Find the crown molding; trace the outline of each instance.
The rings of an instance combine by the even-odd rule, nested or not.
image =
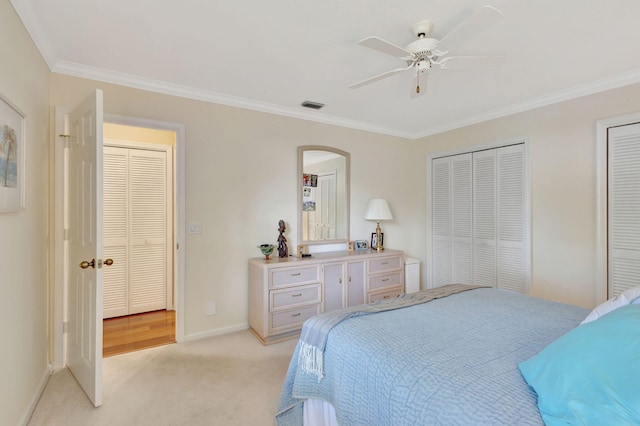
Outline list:
[[[432,128],[424,132],[412,134],[412,139],[419,139],[440,133],[519,113],[545,106],[581,97],[634,84],[640,83],[640,69],[615,75],[604,79],[555,92],[551,94],[525,101],[513,104],[506,107],[497,109],[481,114],[476,115],[463,120],[455,120],[438,127]]]
[[[395,129],[358,121],[345,119],[321,113],[317,111],[303,111],[293,108],[280,106],[272,104],[195,88],[191,87],[173,84],[161,81],[84,65],[65,61],[58,61],[52,71],[57,73],[94,80],[134,88],[190,99],[268,113],[321,123],[408,139],[413,139],[413,135],[408,132],[403,132]]]

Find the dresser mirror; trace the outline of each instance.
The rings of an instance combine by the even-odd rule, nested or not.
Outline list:
[[[350,170],[350,156],[347,152],[334,148],[322,146],[300,146],[298,152],[298,244],[306,246],[323,244],[330,245],[345,245],[349,238],[349,192]]]

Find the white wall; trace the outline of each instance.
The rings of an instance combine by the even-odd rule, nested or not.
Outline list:
[[[297,147],[301,145],[328,145],[351,153],[351,239],[368,239],[376,224],[363,220],[368,198],[383,197],[389,201],[395,220],[384,225],[386,247],[403,249],[413,237],[407,221],[413,214],[413,194],[404,190],[409,172],[404,165],[410,154],[410,146],[406,140],[307,121],[185,99],[56,74],[51,74],[51,105],[74,106],[97,87],[104,91],[105,113],[141,117],[184,124],[186,135],[186,222],[201,222],[202,234],[186,234],[185,309],[185,339],[197,337],[230,328],[248,326],[248,258],[261,256],[256,246],[264,242],[277,243],[279,219],[283,219],[288,224],[286,236],[289,242],[290,253],[294,253],[297,242]],[[204,316],[204,303],[213,300],[217,302],[217,315]]]
[[[9,2],[1,0],[0,8],[0,92],[26,115],[26,209],[16,213],[0,213],[0,294],[3,302],[0,311],[0,335],[3,339],[0,354],[0,422],[9,425],[16,425],[25,421],[48,375],[48,357],[47,318],[48,310],[47,287],[48,227],[48,154],[49,150],[48,71],[45,64]]]
[[[417,171],[415,178],[424,183],[427,179],[425,166],[428,155],[457,148],[526,136],[531,140],[532,225],[532,295],[592,308],[597,302],[597,288],[605,285],[595,277],[596,251],[596,225],[595,160],[596,120],[640,111],[640,85],[634,85],[576,99],[432,136],[413,142],[412,168]],[[410,248],[417,253],[424,264],[431,251],[426,238]],[[426,187],[422,186],[418,193],[420,199],[418,217],[427,217]],[[419,235],[428,236],[426,221],[420,219]],[[427,271],[423,267],[423,284]]]

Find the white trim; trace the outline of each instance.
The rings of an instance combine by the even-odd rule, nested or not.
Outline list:
[[[207,331],[190,334],[184,337],[184,342],[198,340],[206,338],[219,336],[231,333],[250,329],[248,323],[243,323],[232,326],[225,327]]]
[[[27,425],[33,414],[44,391],[52,373],[51,365],[48,365],[43,373],[41,378],[36,392],[32,398],[27,410],[25,413],[21,422],[18,423],[21,425]]]
[[[58,73],[155,92],[179,97],[263,112],[326,124],[366,131],[409,139],[413,139],[413,135],[406,131],[338,117],[301,107],[293,108],[215,92],[166,82],[114,71],[63,61],[58,61],[52,71]]]
[[[53,112],[53,149],[54,163],[53,167],[54,189],[53,195],[54,213],[53,223],[54,249],[52,255],[52,267],[54,279],[52,294],[53,301],[51,315],[52,349],[51,360],[52,370],[56,371],[65,367],[66,363],[65,343],[66,335],[63,331],[63,325],[66,318],[65,254],[66,246],[64,240],[64,170],[65,154],[64,150],[65,138],[60,136],[63,132],[65,116],[72,110],[56,106]]]
[[[525,252],[525,271],[527,271],[526,282],[525,281],[526,294],[531,294],[532,288],[531,284],[533,272],[532,267],[532,210],[531,195],[532,191],[531,176],[530,169],[531,171],[530,141],[528,137],[523,136],[503,140],[474,145],[430,154],[427,156],[426,179],[426,185],[427,191],[426,195],[427,209],[428,214],[427,219],[427,253],[425,265],[427,270],[426,277],[426,289],[433,288],[433,270],[432,266],[433,250],[432,222],[433,216],[433,203],[431,202],[432,192],[431,164],[434,159],[450,156],[503,147],[518,144],[523,144],[525,160],[524,165],[524,178],[526,187],[525,200],[524,199],[528,233],[527,231],[524,235],[527,240],[524,242]]]
[[[512,104],[459,120],[454,120],[436,127],[427,130],[423,132],[414,133],[410,139],[418,139],[455,129],[511,115],[577,98],[633,84],[640,83],[640,69],[628,72],[619,74],[610,77],[562,90],[546,95]]]
[[[596,238],[595,255],[596,259],[595,272],[595,286],[596,304],[600,304],[608,299],[608,249],[607,245],[608,235],[608,216],[607,212],[608,208],[607,203],[608,194],[607,185],[607,136],[608,128],[631,124],[640,122],[640,112],[617,117],[610,117],[596,121],[596,225]]]
[[[640,83],[640,70],[631,71],[588,83],[508,105],[458,120],[453,120],[422,131],[412,132],[334,116],[315,111],[309,111],[291,107],[287,107],[200,89],[103,69],[65,61],[57,61],[51,70],[58,73],[141,89],[184,98],[197,100],[306,120],[414,140],[456,129],[561,102],[633,84]]]
[[[186,141],[184,124],[111,114],[105,114],[104,122],[123,125],[173,131],[176,133],[176,140],[174,158],[175,165],[174,188],[176,196],[175,201],[174,221],[175,237],[174,255],[176,260],[174,266],[174,280],[175,284],[174,297],[174,302],[176,313],[176,340],[179,344],[184,341],[185,267],[185,209],[186,173],[185,150]]]

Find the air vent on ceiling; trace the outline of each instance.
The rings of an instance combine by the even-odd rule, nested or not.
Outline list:
[[[305,101],[300,105],[307,108],[315,109],[317,110],[322,108],[323,106],[324,108],[324,104],[316,102],[310,101]]]

